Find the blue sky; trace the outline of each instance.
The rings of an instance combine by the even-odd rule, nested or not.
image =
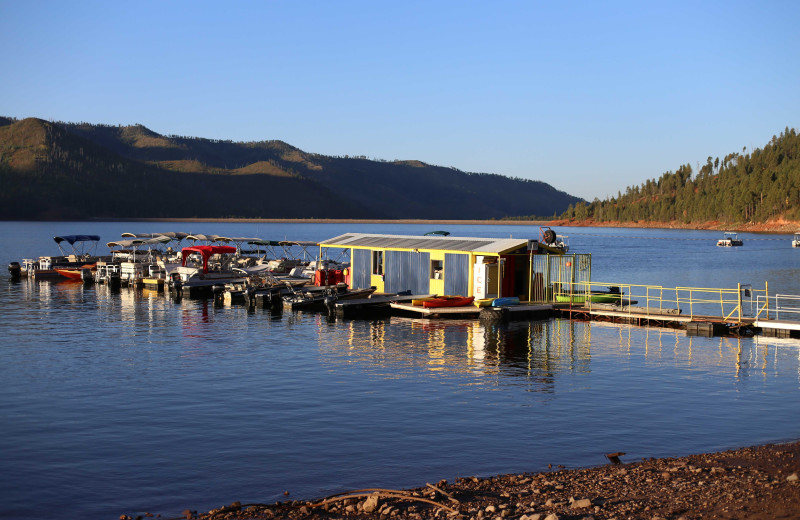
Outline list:
[[[602,198],[688,163],[764,145],[787,127],[800,128],[800,1],[577,2],[363,1],[322,2],[40,1],[0,0],[0,115],[107,124],[142,124],[159,133],[248,141],[280,139],[309,152],[333,155],[361,155],[388,160],[413,159],[473,172],[486,172],[541,180],[579,197]]]

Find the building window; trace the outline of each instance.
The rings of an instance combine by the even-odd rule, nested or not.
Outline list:
[[[431,260],[430,279],[444,279],[444,264],[443,260]]]
[[[372,251],[372,274],[377,275],[381,275],[384,273],[383,258],[383,251]]]

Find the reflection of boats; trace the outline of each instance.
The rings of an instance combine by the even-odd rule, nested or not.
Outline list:
[[[800,247],[800,232],[798,232],[794,234],[794,237],[792,241],[792,247]]]
[[[621,303],[622,295],[618,288],[613,287],[608,291],[591,291],[588,295],[588,300],[592,303]],[[561,293],[555,295],[556,302],[565,303],[582,304],[587,302],[587,294],[583,293]]]
[[[471,305],[474,300],[473,296],[468,297],[460,296],[440,296],[438,297],[430,298],[422,302],[422,307],[426,308],[458,307]]]
[[[744,241],[738,238],[738,234],[734,232],[724,232],[723,237],[717,241],[717,246],[725,247],[742,246]]]

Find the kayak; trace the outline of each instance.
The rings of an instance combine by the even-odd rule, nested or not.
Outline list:
[[[411,302],[413,306],[423,306],[424,302],[428,301],[432,301],[438,297],[433,296],[435,297],[430,297],[418,298],[412,299],[412,302]],[[448,297],[446,296],[442,296],[442,298]]]
[[[619,302],[622,296],[620,293],[598,292],[594,292],[589,295],[589,300],[593,303],[610,303]],[[555,296],[557,302],[562,303],[577,303],[581,304],[587,301],[586,295],[582,294],[559,294]]]
[[[491,304],[492,307],[497,307],[513,305],[519,305],[520,301],[518,297],[503,297],[501,298],[496,298]]]
[[[434,297],[429,301],[423,301],[423,308],[458,307],[470,305],[474,302],[474,297],[450,296]]]

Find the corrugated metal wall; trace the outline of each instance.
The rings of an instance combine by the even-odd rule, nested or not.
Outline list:
[[[396,251],[385,251],[385,266],[384,291],[389,292],[400,292],[409,290],[414,294],[427,294],[429,290],[430,253],[423,253]]]
[[[358,289],[371,287],[371,250],[353,249],[351,264],[351,288]]]
[[[469,254],[460,254],[446,253],[444,264],[444,292],[448,295],[456,295],[469,296]]]

